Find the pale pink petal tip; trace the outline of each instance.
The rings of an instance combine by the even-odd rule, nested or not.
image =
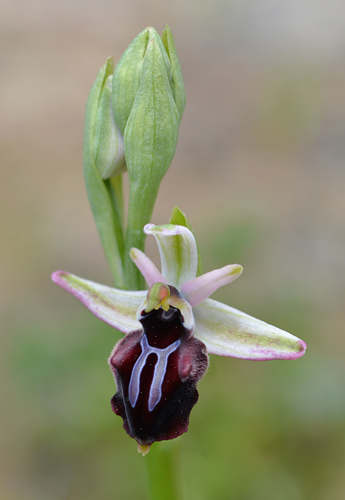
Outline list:
[[[301,358],[305,354],[307,346],[306,343],[299,339],[295,343],[296,346],[294,351],[284,352],[278,349],[259,349],[257,353],[257,359],[255,356],[255,348],[252,351],[254,355],[251,359],[260,361],[279,360],[295,360]]]
[[[240,276],[243,270],[242,266],[237,264],[233,264],[210,272],[183,283],[181,291],[183,295],[193,307],[206,299],[218,289],[223,286],[230,283],[238,277]]]
[[[81,290],[77,287],[76,288],[72,282],[71,282],[75,276],[63,270],[59,270],[52,273],[51,278],[53,282],[62,288],[67,291],[80,300],[81,300],[81,296],[82,294]],[[86,300],[82,302],[86,305]]]
[[[88,304],[89,302],[88,294],[84,294],[86,293],[78,287],[76,287],[69,279],[70,277],[73,281],[74,275],[63,270],[59,270],[51,274],[51,278],[53,282],[68,292],[82,302],[86,307],[90,308]]]
[[[286,358],[289,359],[297,359],[301,357],[305,354],[307,348],[307,344],[302,340],[299,340],[298,345],[299,343],[299,348],[298,352],[295,353],[291,355],[291,358]]]
[[[51,278],[54,283],[60,286],[62,286],[64,282],[63,279],[63,277],[68,275],[70,273],[66,273],[68,272],[61,270],[57,270],[59,271],[56,271],[51,274]]]

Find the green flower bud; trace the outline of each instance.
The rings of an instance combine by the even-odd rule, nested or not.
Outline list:
[[[167,27],[163,34],[163,42],[154,28],[150,27],[141,32],[127,48],[114,71],[112,99],[114,118],[124,136],[125,159],[129,176],[130,193],[125,253],[125,274],[128,278],[126,286],[138,288],[139,284],[133,276],[139,274],[127,256],[131,247],[143,249],[144,243],[144,236],[141,229],[150,220],[160,184],[172,161],[177,143],[179,126],[185,103],[184,85],[173,39],[170,29]]]
[[[154,28],[146,28],[132,41],[123,54],[115,69],[113,83],[113,110],[115,119],[123,135],[125,127],[133,105],[136,96],[139,89],[141,73],[144,60],[150,38],[158,43],[163,57],[169,79],[171,78],[171,70],[169,58],[158,34]]]
[[[95,221],[101,240],[103,248],[112,272],[116,286],[120,288],[124,286],[123,275],[123,252],[124,248],[122,223],[121,196],[116,193],[120,191],[121,176],[111,177],[120,172],[121,160],[121,135],[117,128],[110,110],[110,88],[112,75],[114,68],[113,59],[109,58],[105,64],[100,70],[90,92],[86,108],[84,138],[84,175],[88,196]]]
[[[185,107],[186,102],[186,98],[185,89],[183,81],[181,68],[177,54],[172,32],[167,24],[165,29],[162,34],[162,40],[170,61],[172,74],[170,84],[175,102],[179,113],[180,121]]]
[[[119,175],[126,170],[125,156],[124,154],[123,137],[114,119],[112,107],[111,96],[112,80],[113,76],[109,75],[105,80],[101,93],[96,114],[94,134],[94,142],[93,144],[95,163],[103,180],[115,175]]]
[[[160,183],[171,163],[174,155],[177,143],[179,126],[179,115],[173,97],[168,76],[166,52],[158,34],[154,31],[155,36],[150,36],[142,65],[140,77],[140,84],[128,118],[124,132],[125,153],[130,183],[138,188],[145,190],[150,197],[158,188]]]

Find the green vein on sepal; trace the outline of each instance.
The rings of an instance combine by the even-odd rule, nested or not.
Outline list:
[[[171,217],[169,221],[170,224],[182,225],[183,226],[190,230],[194,236],[195,237],[191,224],[188,219],[185,213],[180,210],[176,205],[173,209]],[[197,249],[198,259],[197,272],[197,276],[203,274],[203,269],[201,256],[200,254],[198,245],[196,240],[195,238]]]

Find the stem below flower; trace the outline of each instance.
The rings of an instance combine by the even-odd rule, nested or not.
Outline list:
[[[115,233],[117,241],[118,248],[120,256],[123,263],[124,255],[124,205],[122,183],[122,175],[118,175],[107,180],[105,182],[111,198],[114,211],[114,219]]]
[[[141,185],[136,185],[133,181],[130,185],[129,203],[124,258],[124,265],[125,287],[128,290],[141,290],[145,288],[144,284],[144,280],[141,274],[129,256],[131,248],[137,248],[142,251],[144,251],[145,240],[146,236],[142,228],[150,221],[157,196],[159,185],[149,191],[144,191]]]
[[[178,443],[174,442],[159,442],[154,445],[146,457],[148,468],[149,492],[149,496],[150,500],[181,500],[180,482],[178,476],[178,471],[176,465],[179,462],[176,460],[178,449]]]

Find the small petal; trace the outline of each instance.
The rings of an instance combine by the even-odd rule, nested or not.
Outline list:
[[[183,296],[191,305],[193,307],[206,299],[219,288],[233,281],[243,272],[243,267],[237,264],[233,264],[207,273],[185,282],[182,286],[181,292]]]
[[[198,259],[197,250],[195,239],[191,231],[185,227],[177,225],[172,225],[156,226],[152,224],[147,224],[144,228],[145,233],[149,235],[153,235],[156,239],[159,249],[161,261],[162,273],[168,284],[174,286],[180,291],[183,283],[196,277]]]
[[[108,287],[79,277],[64,271],[57,271],[52,274],[52,281],[76,297],[81,302],[96,316],[111,326],[126,334],[133,330],[141,328],[136,318],[136,314],[139,307],[147,293],[146,291],[140,291],[130,292]]]
[[[193,310],[195,317],[195,336],[205,344],[209,353],[214,354],[254,360],[289,359],[297,359],[305,353],[306,344],[295,336],[219,302],[207,298],[203,303],[196,306]]]
[[[145,279],[150,288],[154,283],[159,282],[167,284],[166,280],[153,263],[143,252],[136,248],[132,248],[130,252],[130,257],[141,273]]]

